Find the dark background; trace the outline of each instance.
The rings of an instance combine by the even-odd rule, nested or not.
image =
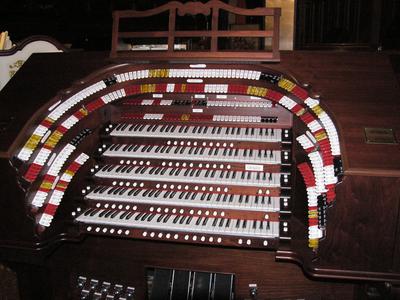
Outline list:
[[[295,49],[345,48],[356,49],[400,49],[400,0],[297,0],[296,7],[296,24]],[[159,6],[169,1],[161,0],[154,1],[144,0],[71,0],[67,1],[55,0],[2,0],[0,11],[0,31],[8,30],[14,43],[28,36],[38,34],[51,36],[63,43],[72,44],[72,47],[88,50],[105,50],[110,48],[111,38],[112,11],[116,9],[132,9],[143,10]],[[238,0],[239,6],[251,8],[264,6],[264,0]],[[188,18],[187,24],[190,25],[192,19]],[[251,19],[247,22],[258,22]]]

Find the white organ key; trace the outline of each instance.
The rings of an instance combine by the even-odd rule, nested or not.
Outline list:
[[[254,211],[275,212],[280,210],[280,197],[272,197],[269,204],[265,196],[251,196],[228,194],[203,193],[187,192],[178,192],[155,190],[150,190],[135,188],[101,187],[100,191],[96,188],[84,198],[99,201],[115,201],[129,203],[163,205],[168,205],[185,206],[199,208],[230,209],[234,209]]]
[[[168,221],[164,222],[164,218],[161,214],[141,213],[143,212],[112,211],[106,212],[103,210],[99,210],[94,213],[87,213],[91,211],[90,209],[78,217],[76,221],[88,224],[96,224],[136,228],[143,229],[168,230],[196,233],[208,233],[226,235],[255,237],[256,233],[251,231],[253,222],[249,220],[231,219],[230,222],[235,224],[229,225],[228,230],[226,226],[227,219],[221,218],[206,218],[205,221],[197,222],[199,217],[191,216],[185,216],[169,215]],[[260,231],[257,237],[271,238],[278,237],[277,229],[279,226],[279,222],[274,222],[262,221],[263,227]]]
[[[190,182],[194,181],[200,183],[215,184],[216,180],[220,183],[236,185],[265,186],[269,187],[280,186],[280,173],[275,173],[271,174],[271,178],[262,172],[258,174],[259,179],[256,181],[257,173],[248,171],[231,171],[230,176],[226,175],[227,169],[223,174],[221,170],[209,169],[175,168],[166,168],[158,167],[162,169],[160,172],[153,172],[155,167],[148,167],[125,165],[106,165],[96,173],[96,177],[107,178],[115,178],[133,180],[161,180],[177,182]]]
[[[165,130],[168,126],[166,125],[143,125],[138,127],[133,125],[125,126],[119,126],[120,124],[118,124],[109,135],[114,136],[141,137],[146,137],[150,136],[154,137],[181,138],[202,139],[221,140],[234,140],[241,141],[239,140],[261,142],[281,142],[281,129],[268,130],[269,134],[265,134],[265,128],[239,128],[241,129],[234,128],[211,126],[188,126],[184,126],[184,131],[181,126],[175,126],[169,125],[169,127],[169,131]],[[153,115],[148,114],[147,118],[153,118]],[[158,118],[159,116],[154,115],[154,118]],[[243,121],[247,121],[245,117]]]

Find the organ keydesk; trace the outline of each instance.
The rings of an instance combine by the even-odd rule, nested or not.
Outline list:
[[[0,259],[18,273],[21,297],[25,299],[286,299],[348,299],[394,295],[400,280],[398,223],[399,195],[399,105],[395,101],[399,91],[386,56],[375,54],[290,52],[281,54],[282,61],[274,64],[133,62],[116,65],[102,53],[35,54],[4,89],[0,99],[2,105],[1,158],[1,220]],[[376,128],[376,135],[382,134],[381,128],[392,128],[393,137],[377,143],[365,143],[364,127]],[[313,89],[300,82],[312,82]]]

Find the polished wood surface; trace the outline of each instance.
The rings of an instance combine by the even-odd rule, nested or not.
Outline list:
[[[399,177],[400,173],[400,145],[381,145],[367,144],[365,140],[364,127],[392,128],[398,141],[400,141],[400,104],[398,96],[400,92],[399,85],[393,72],[389,59],[386,55],[377,53],[351,53],[329,52],[296,52],[282,53],[283,61],[278,67],[296,77],[303,83],[309,83],[315,95],[321,95],[321,101],[333,115],[340,131],[341,144],[343,155],[345,173],[350,175],[389,176]]]
[[[357,297],[355,282],[383,282],[400,285],[399,199],[400,161],[399,145],[374,145],[365,143],[363,127],[392,127],[398,140],[400,136],[399,87],[391,68],[390,61],[384,54],[316,52],[283,52],[280,64],[268,64],[267,67],[293,76],[302,83],[309,83],[312,93],[321,95],[321,102],[338,126],[344,163],[344,181],[337,186],[337,199],[328,215],[327,237],[321,242],[319,251],[315,254],[307,247],[306,232],[306,204],[302,202],[305,189],[299,184],[293,195],[295,199],[292,218],[292,242],[280,247],[277,252],[201,246],[100,237],[84,237],[72,226],[70,215],[76,204],[73,200],[82,183],[75,182],[69,190],[52,227],[41,236],[35,235],[34,221],[29,218],[23,192],[16,181],[16,171],[8,162],[22,141],[17,139],[29,135],[32,128],[28,121],[44,113],[44,104],[55,102],[58,94],[67,97],[70,92],[79,90],[82,77],[88,82],[97,75],[88,75],[104,66],[109,74],[115,68],[105,53],[34,54],[0,95],[0,118],[6,124],[0,134],[1,159],[0,204],[0,259],[20,270],[26,270],[25,262],[51,271],[54,278],[38,276],[37,281],[45,280],[50,287],[53,280],[68,272],[70,277],[67,283],[54,290],[55,295],[72,287],[78,275],[89,275],[107,280],[134,281],[144,294],[143,270],[147,266],[156,266],[187,269],[189,260],[191,269],[242,274],[237,284],[238,300],[248,296],[248,283],[259,282],[261,298],[328,297],[328,291],[346,300]],[[19,281],[34,277],[34,271],[25,278]],[[293,128],[302,130],[295,122]],[[94,139],[87,146],[99,142]],[[100,113],[92,122],[100,119]]]

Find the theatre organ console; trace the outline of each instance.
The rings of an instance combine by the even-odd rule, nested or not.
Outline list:
[[[259,64],[200,62],[134,62],[113,65],[103,53],[42,54],[33,56],[4,90],[2,96],[1,169],[1,220],[0,259],[17,272],[22,297],[28,299],[289,299],[302,297],[308,299],[363,299],[368,296],[394,297],[400,278],[398,227],[399,191],[395,186],[399,183],[398,106],[394,101],[399,92],[386,57],[372,54],[320,53],[291,52],[282,54],[282,62],[273,64]],[[314,89],[300,83],[313,81]],[[370,143],[365,142],[364,127],[369,127],[366,133]]]

